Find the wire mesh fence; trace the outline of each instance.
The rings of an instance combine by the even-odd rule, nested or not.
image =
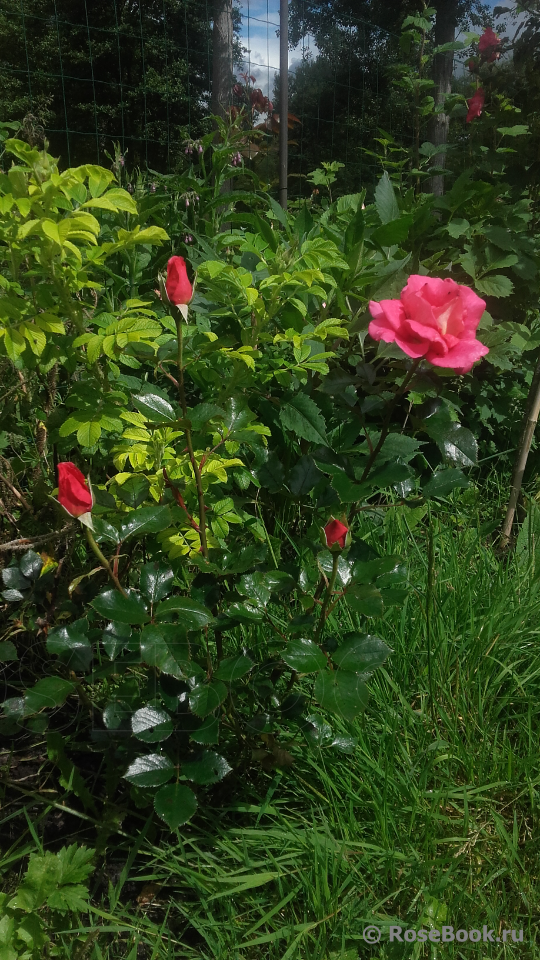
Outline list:
[[[165,173],[178,169],[182,162],[184,141],[210,128],[212,61],[212,0],[3,0],[0,11],[0,120],[26,120],[29,139],[43,131],[63,166],[86,162],[104,163],[117,141],[129,164]],[[373,161],[365,153],[380,125],[392,126],[386,66],[395,48],[395,38],[379,26],[351,17],[314,29],[302,15],[302,0],[296,0],[301,13],[291,32],[296,43],[289,56],[289,110],[294,117],[290,137],[290,196],[306,195],[306,175],[323,161],[343,161],[347,184],[355,190],[373,171]],[[279,110],[278,0],[245,0],[234,12],[235,35],[233,60],[237,74],[245,70]],[[273,168],[267,152],[265,160],[252,160],[272,182]]]

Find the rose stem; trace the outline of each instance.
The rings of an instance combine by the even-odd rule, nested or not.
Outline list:
[[[403,382],[394,395],[390,403],[381,431],[379,440],[369,457],[367,464],[361,477],[360,482],[365,481],[370,472],[389,432],[392,415],[399,396],[403,394],[414,375],[420,363],[422,358],[417,358],[413,363]]]
[[[539,357],[529,391],[526,419],[519,446],[517,452],[512,475],[510,495],[505,519],[501,530],[500,547],[505,550],[509,545],[513,521],[532,440],[540,411],[540,359]]]
[[[331,599],[335,582],[337,575],[339,558],[340,554],[336,552],[332,555],[333,559],[333,563],[331,575],[328,584],[321,611],[316,637],[316,642],[319,643],[322,637],[327,615],[327,609]]]
[[[117,589],[126,599],[128,595],[122,586],[118,578],[112,569],[109,563],[102,552],[94,538],[92,533],[88,527],[85,527],[86,536],[90,547],[98,559]]]
[[[208,559],[208,550],[206,534],[206,521],[205,514],[206,510],[200,469],[195,457],[193,448],[191,428],[185,425],[184,429],[189,456],[194,474],[197,491],[199,508],[199,532],[202,554]],[[184,318],[179,308],[171,304],[172,309],[176,320],[178,351],[177,361],[179,373],[178,391],[184,420],[187,420],[187,408],[185,396],[183,354],[183,328],[182,323]]]

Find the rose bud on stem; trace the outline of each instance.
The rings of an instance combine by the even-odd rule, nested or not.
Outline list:
[[[351,541],[351,535],[348,526],[339,520],[332,518],[321,531],[321,539],[332,553],[333,564],[322,606],[316,637],[317,644],[321,641],[329,611],[328,608],[331,601],[337,576],[339,559],[342,550],[349,546]]]
[[[161,275],[159,281],[162,301],[168,305],[176,324],[178,349],[177,353],[178,379],[178,390],[180,403],[184,420],[188,420],[184,381],[183,340],[183,323],[187,321],[188,313],[188,306],[193,296],[193,287],[188,277],[186,263],[182,256],[173,256],[168,260],[166,281]],[[202,553],[207,558],[208,552],[205,515],[206,511],[200,466],[195,457],[191,430],[187,425],[184,429],[187,447],[196,485],[199,509],[199,533]]]
[[[58,501],[70,516],[79,520],[85,528],[86,538],[91,549],[105,570],[117,589],[127,598],[127,594],[94,538],[91,512],[94,504],[93,496],[90,483],[73,462],[63,462],[58,464]]]

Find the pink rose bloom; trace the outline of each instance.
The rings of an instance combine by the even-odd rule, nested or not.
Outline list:
[[[460,375],[470,372],[474,363],[489,352],[488,348],[476,339],[476,330],[486,306],[485,302],[468,287],[458,284],[450,278],[442,279],[411,275],[398,300],[371,301],[368,306],[373,319],[369,325],[369,335],[377,341],[394,342],[411,358],[424,358],[434,366],[451,368]]]
[[[466,123],[480,116],[484,107],[485,97],[485,93],[482,88],[478,88],[473,96],[467,100],[469,107],[466,119]]]

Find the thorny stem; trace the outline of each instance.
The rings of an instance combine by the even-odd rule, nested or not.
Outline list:
[[[328,614],[328,609],[332,596],[336,578],[337,577],[339,558],[340,554],[337,552],[332,555],[333,559],[333,563],[332,570],[326,591],[321,611],[316,637],[316,641],[318,644],[321,640]]]
[[[108,561],[103,554],[94,538],[92,533],[88,527],[85,527],[86,536],[90,547],[102,566],[106,571],[109,577],[114,584],[117,590],[126,598],[129,596],[122,586],[118,578],[111,567]]]
[[[190,427],[184,426],[185,437],[191,464],[194,474],[197,491],[199,510],[199,533],[201,545],[201,550],[205,558],[208,558],[208,550],[206,534],[206,519],[205,514],[206,510],[200,468],[195,458]],[[179,374],[178,388],[180,402],[184,419],[187,420],[187,409],[184,384],[183,345],[183,317],[179,308],[171,305],[176,320],[178,351],[177,359]]]

